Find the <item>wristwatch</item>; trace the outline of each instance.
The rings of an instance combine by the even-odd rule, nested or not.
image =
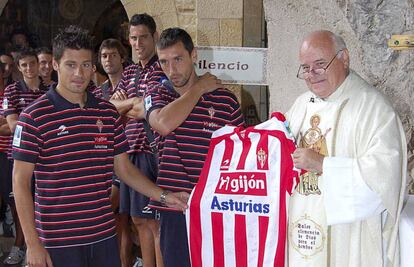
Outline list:
[[[160,203],[165,206],[167,206],[166,197],[170,192],[171,191],[165,190],[163,191],[162,192],[160,196]]]

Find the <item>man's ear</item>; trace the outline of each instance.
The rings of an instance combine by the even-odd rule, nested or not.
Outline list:
[[[154,40],[155,44],[159,41],[159,35],[158,31],[155,31],[153,35]]]
[[[194,47],[191,53],[191,56],[193,63],[196,63],[197,59],[197,51],[195,47]]]
[[[56,71],[58,71],[59,67],[59,63],[53,58],[52,61],[53,69]]]
[[[350,58],[349,57],[349,52],[347,48],[344,48],[341,53],[342,53],[341,58],[340,56],[341,60],[347,69],[349,69]]]

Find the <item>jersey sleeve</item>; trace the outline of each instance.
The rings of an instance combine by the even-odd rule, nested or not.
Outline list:
[[[242,113],[241,108],[236,96],[234,94],[230,94],[232,95],[232,98],[230,102],[231,110],[232,110],[231,115],[230,122],[231,120],[231,125],[238,127],[243,126],[244,126],[245,123],[243,114]]]
[[[116,111],[115,112],[115,118],[114,137],[114,155],[122,154],[123,153],[128,151],[129,149],[128,141],[127,140],[122,122],[122,119]]]
[[[40,132],[35,122],[29,114],[22,112],[20,116],[15,130],[12,144],[13,148],[12,154],[14,159],[32,163],[36,163],[39,156],[42,145],[42,139],[39,133]]]
[[[166,86],[161,83],[152,83],[152,84],[148,86],[146,93],[144,95],[144,104],[146,115],[147,122],[150,114],[153,110],[160,109],[164,107],[174,100],[174,99],[171,95],[170,91],[167,86]]]
[[[4,117],[6,117],[9,115],[14,114],[18,114],[16,107],[17,107],[17,99],[15,87],[15,83],[13,83],[5,88],[4,97],[3,101]]]

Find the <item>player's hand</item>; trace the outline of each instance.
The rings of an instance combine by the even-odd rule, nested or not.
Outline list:
[[[26,256],[26,266],[31,267],[53,267],[52,261],[49,254],[45,248],[39,243],[39,244],[33,246],[29,246],[27,247]]]
[[[111,100],[124,100],[128,99],[128,96],[125,90],[117,90],[112,96],[110,99]]]
[[[166,202],[167,206],[173,208],[185,211],[188,207],[187,203],[190,195],[188,193],[184,192],[170,192],[166,197]]]
[[[222,87],[222,81],[215,76],[208,72],[200,76],[195,85],[198,89],[202,91],[203,95],[205,93],[211,92],[217,89]]]
[[[303,169],[311,172],[322,173],[324,156],[316,152],[311,149],[305,148],[297,148],[292,155],[294,166],[299,169]]]
[[[132,100],[132,108],[127,113],[127,117],[137,119],[144,119],[145,117],[145,109],[143,99],[138,97],[134,97]]]

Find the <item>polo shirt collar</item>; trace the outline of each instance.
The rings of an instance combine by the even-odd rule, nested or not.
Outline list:
[[[158,56],[155,54],[145,66],[142,66],[140,61],[139,63],[139,66],[141,66],[141,68],[147,68],[152,65],[157,61],[158,61]]]
[[[56,86],[57,85],[53,86],[47,91],[46,95],[50,102],[54,105],[57,110],[65,110],[69,109],[80,108],[79,104],[76,104],[72,103],[59,94],[56,90]],[[99,102],[97,98],[94,97],[92,93],[87,90],[86,89],[87,96],[87,100],[85,104],[84,108],[91,108],[98,107]]]

